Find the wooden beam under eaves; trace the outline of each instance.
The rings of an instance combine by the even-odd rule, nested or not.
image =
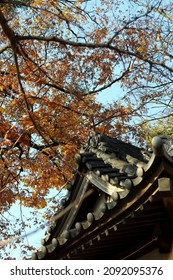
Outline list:
[[[173,221],[173,180],[170,178],[160,178],[159,180],[158,178],[158,183],[159,191],[163,199],[164,204],[167,210],[172,221]]]
[[[159,179],[158,180],[159,191],[163,197],[168,197],[172,196],[173,199],[173,180],[170,178],[161,178]]]

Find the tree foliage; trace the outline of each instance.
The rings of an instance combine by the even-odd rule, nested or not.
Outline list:
[[[145,138],[148,146],[151,147],[152,139],[155,135],[159,135],[162,136],[167,135],[173,138],[173,125],[172,127],[173,121],[173,117],[170,117],[165,119],[160,119],[157,121],[153,123],[155,124],[145,122],[142,126],[142,127],[145,132],[146,137]]]
[[[74,155],[86,139],[89,132],[94,130],[119,137],[134,138],[140,141],[144,136],[144,131],[141,124],[156,119],[166,119],[172,117],[172,76],[173,70],[171,62],[173,57],[172,50],[173,4],[167,0],[160,0],[140,1],[136,0],[120,1],[106,0],[108,1],[70,0],[47,1],[43,0],[5,0],[0,2],[0,105],[0,193],[1,213],[9,208],[18,199],[21,205],[32,207],[43,208],[47,205],[46,196],[50,188],[60,188],[70,179],[74,165]],[[120,84],[124,92],[121,100],[116,100],[115,92],[115,102],[105,105],[98,102],[96,97],[99,92],[110,87],[116,83]]]

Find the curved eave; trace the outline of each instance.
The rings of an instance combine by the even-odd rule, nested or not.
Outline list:
[[[137,167],[134,178],[127,177],[124,181],[123,186],[110,183],[112,181],[106,182],[98,171],[95,175],[91,168],[99,162],[99,168],[103,168],[102,163],[99,158],[95,158],[95,163],[91,166],[87,159],[96,155],[92,152],[83,153],[77,157],[78,169],[77,174],[70,186],[71,192],[67,205],[76,199],[79,195],[84,195],[89,185],[93,185],[111,198],[111,202],[103,203],[102,207],[98,211],[90,212],[86,215],[86,220],[80,221],[80,222],[76,220],[75,228],[71,228],[72,222],[68,224],[69,216],[74,214],[72,209],[71,214],[63,218],[59,227],[49,233],[49,236],[44,244],[39,251],[33,254],[33,259],[57,259],[70,258],[70,255],[75,255],[76,253],[85,249],[86,244],[92,245],[95,241],[93,240],[99,240],[100,235],[109,235],[109,231],[114,230],[116,235],[118,233],[119,225],[133,219],[138,212],[142,212],[146,205],[152,203],[154,197],[158,197],[158,180],[162,174],[168,174],[173,178],[173,159],[167,148],[165,148],[165,139],[159,137],[153,139],[153,153],[147,163]],[[63,231],[64,223],[68,225],[67,230]],[[76,181],[79,188],[78,190],[76,187]],[[80,211],[80,206],[77,210]]]
[[[105,205],[105,209],[103,209],[102,213],[88,213],[85,221],[76,224],[76,229],[70,230],[64,233],[64,236],[52,240],[52,244],[41,248],[41,252],[38,252],[37,257],[35,255],[34,258],[49,259],[69,258],[68,257],[69,254],[74,254],[76,248],[83,250],[84,244],[90,241],[92,243],[95,238],[99,239],[100,234],[108,234],[110,229],[114,228],[119,227],[118,224],[125,223],[128,219],[133,219],[136,212],[140,209],[141,212],[144,209],[147,202],[151,203],[152,199],[156,194],[158,190],[157,182],[156,181],[161,173],[163,169],[162,164],[151,174],[146,179],[144,183],[143,179],[138,185],[134,187],[131,191],[125,198],[120,200],[108,211],[108,205]]]

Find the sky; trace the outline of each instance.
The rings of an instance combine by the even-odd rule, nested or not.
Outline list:
[[[20,240],[22,244],[24,244],[35,247],[37,249],[41,247],[41,239],[45,238],[46,230],[49,225],[47,221],[44,220],[42,216],[44,215],[45,211],[45,209],[33,209],[23,206],[21,208],[19,201],[18,201],[14,204],[13,204],[11,208],[4,216],[13,223],[13,219],[15,221],[14,217],[18,218],[18,219],[23,221],[27,225],[25,231],[25,232],[20,233],[20,227],[19,230],[19,236],[25,237],[24,236],[26,233],[26,237],[23,240],[23,242],[21,238]],[[15,243],[17,247],[15,250],[10,242],[8,246],[7,245],[7,250],[9,253],[10,257],[19,260],[23,258],[23,253],[22,255],[21,250],[20,243],[13,241],[14,245]],[[65,198],[67,194],[66,190],[62,189],[61,191],[53,189],[50,189],[50,191],[47,197],[49,199],[53,198],[56,196],[58,206],[60,203],[61,205],[61,199]],[[1,249],[0,252],[0,259],[4,257],[3,253],[3,249]],[[28,251],[28,257],[29,259],[32,255],[33,251]],[[39,219],[42,223],[42,224],[41,228],[38,223]],[[13,227],[10,234],[13,236]],[[29,221],[28,223],[28,219],[32,219]],[[58,192],[60,194],[57,196]],[[35,219],[33,218],[38,217]],[[34,211],[34,216],[33,214]]]
[[[123,94],[123,91],[121,87],[120,88],[120,83],[115,83],[117,84],[113,84],[111,87],[104,90],[99,93],[97,97],[98,101],[104,103],[102,104],[107,104],[112,102],[116,100],[120,100]]]

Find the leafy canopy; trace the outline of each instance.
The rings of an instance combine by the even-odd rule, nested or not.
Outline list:
[[[172,62],[172,44],[173,6],[172,1],[140,1],[136,0],[118,1],[60,0],[56,1],[36,0],[22,1],[12,0],[0,1],[0,149],[0,201],[1,213],[8,209],[18,199],[21,205],[40,208],[46,207],[46,196],[50,188],[58,188],[70,180],[74,165],[74,155],[85,141],[89,132],[94,130],[121,138],[125,137],[128,139],[132,137],[136,140],[143,141],[145,131],[142,124],[159,119],[172,119]],[[102,104],[97,101],[97,94],[117,83],[122,87],[124,94],[120,100],[116,100],[110,104]]]

